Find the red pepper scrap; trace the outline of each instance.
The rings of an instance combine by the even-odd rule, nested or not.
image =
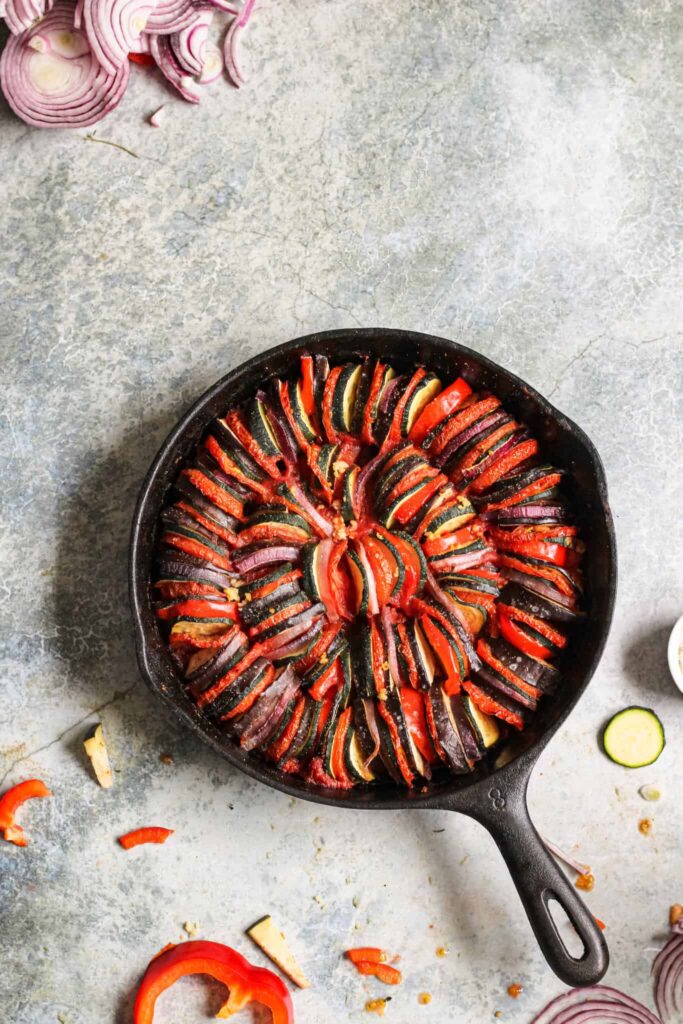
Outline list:
[[[53,794],[40,779],[29,779],[14,786],[0,797],[0,830],[5,840],[20,846],[28,846],[28,838],[22,828],[15,821],[15,814],[19,807],[26,801],[33,798],[49,797]]]

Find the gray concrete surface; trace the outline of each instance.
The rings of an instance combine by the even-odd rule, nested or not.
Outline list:
[[[588,904],[606,923],[612,961],[608,981],[651,1003],[650,964],[673,900],[683,901],[681,701],[664,663],[667,633],[682,609],[680,532],[682,336],[680,194],[681,7],[663,0],[415,3],[263,0],[244,50],[251,80],[240,94],[217,82],[199,110],[172,99],[161,83],[138,71],[122,107],[97,129],[96,138],[119,142],[139,157],[84,139],[86,133],[30,131],[1,108],[0,293],[2,524],[2,696],[0,774],[4,785],[38,774],[55,792],[24,815],[33,842],[25,851],[0,842],[0,1017],[9,1024],[128,1024],[132,989],[151,954],[197,921],[201,936],[227,941],[252,954],[241,930],[269,910],[286,930],[315,984],[294,998],[300,1024],[366,1021],[365,999],[384,990],[352,972],[339,956],[349,943],[382,943],[401,955],[406,978],[385,1013],[394,1024],[503,1021],[522,1024],[562,986],[546,968],[500,858],[479,825],[444,813],[339,813],[282,797],[241,777],[169,721],[140,683],[132,648],[125,575],[128,528],[137,488],[156,448],[183,409],[216,378],[254,352],[310,330],[360,324],[417,328],[459,339],[522,375],[586,428],[605,460],[617,526],[621,574],[615,623],[602,664],[585,698],[541,759],[531,787],[531,809],[540,830],[593,866],[597,881]],[[666,751],[653,768],[629,773],[604,759],[595,740],[605,716],[630,702],[656,706],[669,733]],[[111,792],[94,785],[80,750],[86,725],[102,718],[118,774]],[[204,1020],[216,993],[188,982],[159,1003],[160,1024]],[[120,832],[149,822],[176,828],[167,846],[123,853],[114,842]],[[143,120],[162,100],[168,103],[165,127],[154,131]],[[637,794],[644,782],[661,786],[662,801],[646,805]],[[525,986],[517,1002],[505,995],[511,981]],[[654,819],[649,837],[637,830],[644,815]],[[417,1005],[421,990],[434,995],[430,1006]]]

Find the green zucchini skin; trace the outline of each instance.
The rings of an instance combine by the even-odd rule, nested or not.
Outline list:
[[[331,413],[332,425],[337,432],[347,434],[351,432],[354,416],[356,399],[362,370],[361,365],[350,363],[345,365],[339,375],[332,399]]]
[[[630,706],[612,716],[604,729],[602,738],[604,751],[611,760],[625,768],[640,768],[654,763],[660,756],[666,744],[664,727],[660,719],[652,709],[639,706]]]

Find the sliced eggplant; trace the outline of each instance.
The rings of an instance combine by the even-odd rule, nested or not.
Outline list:
[[[496,660],[524,682],[545,692],[553,692],[559,683],[560,674],[557,669],[542,659],[533,658],[523,653],[502,638],[489,638],[483,643],[482,650],[488,649]]]
[[[467,773],[470,769],[451,704],[451,699],[437,682],[430,687],[425,699],[429,701],[432,711],[432,717],[437,733],[438,741],[446,756],[451,769],[458,774]]]
[[[502,604],[509,605],[540,619],[555,622],[572,623],[581,617],[581,613],[537,593],[527,587],[514,582],[508,582],[500,593],[500,600]]]
[[[426,691],[430,689],[437,673],[437,666],[434,654],[417,620],[413,619],[408,621],[406,625],[406,630],[413,657],[417,670],[420,688]]]

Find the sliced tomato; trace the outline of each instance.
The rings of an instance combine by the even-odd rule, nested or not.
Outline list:
[[[385,687],[388,666],[387,655],[384,646],[383,638],[375,619],[370,619],[370,625],[373,677],[375,682],[377,697],[380,702],[384,701],[387,695]]]
[[[199,469],[189,468],[182,471],[181,475],[186,476],[190,483],[206,497],[221,509],[231,515],[239,519],[244,519],[244,507],[243,503],[215,483]]]
[[[429,616],[424,615],[420,618],[419,622],[432,649],[436,655],[446,675],[449,684],[453,693],[459,692],[462,673],[457,657],[449,640],[434,623]]]
[[[388,537],[401,555],[405,572],[404,581],[400,596],[400,605],[405,608],[417,592],[420,586],[422,578],[422,565],[417,552],[410,543],[397,535],[378,527],[378,532]]]
[[[361,440],[366,444],[375,444],[373,428],[375,418],[386,365],[378,361],[375,366],[363,416],[363,421],[361,433]]]
[[[248,453],[272,478],[281,479],[285,474],[277,465],[282,456],[268,456],[260,447],[245,424],[241,413],[233,409],[226,417],[226,423]]]
[[[463,548],[483,539],[484,535],[484,529],[480,523],[475,522],[464,526],[449,534],[427,540],[422,543],[422,548],[425,555],[430,556],[451,552],[456,553],[458,548]]]
[[[429,432],[459,406],[473,391],[463,378],[457,378],[450,386],[445,389],[424,408],[409,434],[410,439],[416,443],[421,443]]]
[[[308,599],[281,609],[275,612],[257,625],[248,629],[249,636],[253,637],[258,636],[285,621],[289,618],[309,608],[311,603]]]
[[[501,635],[508,642],[525,654],[535,658],[548,658],[552,653],[552,649],[543,645],[525,634],[499,606],[498,613],[498,621]]]
[[[480,493],[492,486],[495,482],[509,473],[515,468],[538,453],[538,442],[534,439],[529,439],[515,446],[494,463],[470,484],[470,489],[475,493]]]
[[[384,607],[392,594],[398,580],[398,568],[394,559],[385,545],[369,534],[363,538],[362,543],[370,564],[376,586],[378,603],[380,608]]]
[[[437,454],[444,450],[450,442],[460,433],[486,415],[496,410],[501,404],[499,399],[493,396],[473,402],[446,423],[436,439],[428,446],[431,454]]]
[[[415,775],[412,770],[409,764],[401,742],[397,724],[388,710],[387,710],[385,701],[377,701],[377,708],[378,712],[386,724],[389,731],[396,759],[401,774],[407,786],[411,788],[415,779]]]
[[[385,506],[389,506],[401,495],[417,484],[422,480],[426,481],[433,478],[437,475],[438,471],[431,466],[425,463],[414,467],[402,476],[389,492],[387,496],[383,499]]]
[[[506,722],[521,731],[523,727],[523,720],[522,716],[513,711],[502,706],[493,698],[486,694],[470,680],[464,680],[463,687],[480,710],[486,714],[492,715]]]
[[[229,720],[239,716],[249,710],[260,696],[271,684],[275,676],[275,667],[270,664],[265,671],[259,684],[252,689],[235,708],[223,716],[223,720]]]
[[[418,750],[428,763],[434,764],[438,759],[432,743],[427,725],[425,711],[425,700],[423,694],[411,687],[404,687],[399,690],[399,694],[404,715],[409,732]]]
[[[328,571],[330,583],[332,606],[336,610],[337,616],[351,622],[355,617],[354,608],[355,596],[352,582],[348,572],[345,567],[346,563],[343,557],[347,546],[346,541],[335,542],[330,558]],[[328,616],[330,610],[328,606]]]
[[[330,370],[324,389],[322,403],[322,412],[323,430],[330,444],[338,443],[342,439],[340,434],[336,430],[333,425],[332,418],[332,407],[334,394],[338,379],[343,370],[343,366],[337,366]]]
[[[408,669],[408,677],[412,687],[417,688],[419,684],[419,679],[417,669],[412,650],[408,639],[406,626],[404,621],[399,621],[397,627],[400,643],[400,649]]]
[[[497,546],[501,550],[528,556],[562,567],[571,567],[576,566],[579,556],[579,552],[564,544],[549,542],[534,534],[530,530],[526,529],[521,532],[514,530],[509,532],[501,529],[492,531],[492,537]]]
[[[351,781],[345,766],[344,749],[346,736],[351,720],[353,713],[353,709],[349,706],[341,714],[337,725],[333,742],[331,761],[332,773],[336,781],[343,782],[349,782]]]
[[[197,540],[168,530],[162,534],[162,542],[201,560],[211,563],[221,568],[230,569],[231,565],[230,559],[217,553],[213,549]]]

